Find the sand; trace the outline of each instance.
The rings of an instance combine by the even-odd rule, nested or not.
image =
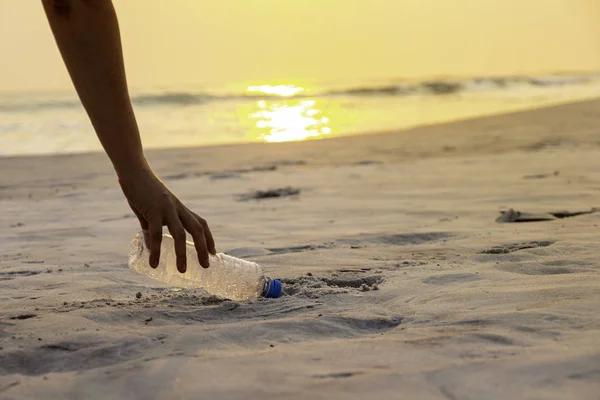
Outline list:
[[[538,110],[410,130],[321,141],[154,151],[148,154],[157,171],[184,202],[208,219],[220,250],[261,263],[269,276],[283,278],[286,294],[281,298],[237,303],[209,296],[201,290],[174,290],[130,271],[125,263],[129,244],[138,227],[117,186],[104,154],[0,159],[0,399],[46,398],[51,399],[367,399],[600,399],[600,212],[568,218],[519,223],[496,223],[501,211],[512,209],[527,213],[588,210],[600,204],[600,100]],[[293,187],[301,192],[288,196],[252,200],[255,191]]]

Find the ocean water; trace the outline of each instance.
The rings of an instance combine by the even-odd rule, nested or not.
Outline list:
[[[304,140],[387,131],[513,111],[600,97],[600,75],[544,76],[414,81],[393,80],[325,83],[285,82],[258,84],[233,84],[208,87],[162,88],[150,90],[132,90],[132,97],[145,148],[182,147],[247,142],[278,142]],[[74,93],[0,93],[0,155],[51,154],[97,151],[101,148],[84,111]]]

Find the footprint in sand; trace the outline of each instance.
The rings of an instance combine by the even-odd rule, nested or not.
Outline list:
[[[563,263],[557,262],[555,266],[550,262],[545,262],[543,263],[517,263],[497,266],[498,270],[520,274],[527,275],[547,275],[568,274],[584,272],[590,271],[590,269],[581,267],[574,265],[568,266],[560,265]]]
[[[417,245],[442,240],[454,236],[455,234],[451,232],[424,232],[420,233],[393,234],[375,235],[363,235],[351,238],[342,238],[335,241],[338,243],[357,245],[368,243],[369,244],[389,245],[396,246]]]
[[[35,376],[53,372],[81,371],[104,367],[116,364],[126,359],[134,358],[142,353],[143,347],[149,347],[145,339],[123,339],[104,342],[78,341],[65,341],[20,349],[0,354],[0,375],[19,373],[25,375]]]
[[[467,273],[463,274],[451,274],[437,275],[429,277],[423,280],[423,283],[427,284],[436,285],[443,285],[459,283],[463,283],[470,282],[483,279],[483,278],[476,274],[470,274]]]
[[[544,260],[544,257],[549,250],[540,250],[535,255],[531,254],[524,254],[525,257],[534,261],[525,261],[522,256],[517,259],[510,257],[505,261],[502,255],[528,249],[536,249],[550,246],[556,242],[549,240],[544,241],[533,241],[507,244],[495,246],[480,252],[479,254],[500,255],[491,260],[498,260],[495,267],[497,270],[525,275],[552,275],[577,273],[590,271],[590,262],[582,260],[560,259],[552,258]]]
[[[0,281],[14,279],[18,277],[24,277],[36,275],[41,273],[41,271],[23,270],[25,271],[15,271],[1,272],[0,275]]]
[[[359,248],[367,244],[397,246],[418,245],[436,241],[440,241],[456,235],[451,232],[425,232],[421,233],[393,234],[365,235],[361,235],[354,237],[336,239],[334,242],[326,243],[301,245],[276,248],[246,247],[230,249],[225,252],[226,254],[241,258],[245,258],[269,255],[293,253],[323,249],[328,249],[340,246],[345,246],[349,245],[354,249]]]

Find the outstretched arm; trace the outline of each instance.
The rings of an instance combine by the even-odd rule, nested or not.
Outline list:
[[[154,174],[145,157],[127,86],[117,17],[111,0],[42,0],[43,5],[59,49],[81,101],[90,119],[100,141],[115,169],[122,189],[132,209],[137,216],[143,229],[148,233],[150,249],[150,264],[155,268],[159,261],[162,228],[165,224],[174,238],[178,269],[183,273],[186,269],[186,230],[193,236],[200,263],[208,268],[208,252],[215,253],[215,245],[206,221],[186,208]]]

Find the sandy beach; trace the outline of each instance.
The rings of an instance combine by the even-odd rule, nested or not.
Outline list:
[[[208,220],[220,251],[259,262],[269,276],[283,279],[285,296],[238,303],[209,296],[202,291],[174,290],[132,272],[126,265],[129,245],[139,226],[124,199],[107,158],[102,154],[0,158],[0,399],[367,399],[600,399],[600,212],[562,218],[562,211],[577,212],[600,207],[600,100],[434,126],[336,139],[276,144],[254,144],[152,151],[148,155],[158,175],[189,206]],[[290,186],[301,190],[297,196],[240,201],[240,196]],[[502,223],[495,220],[509,209],[543,216],[539,222]]]

